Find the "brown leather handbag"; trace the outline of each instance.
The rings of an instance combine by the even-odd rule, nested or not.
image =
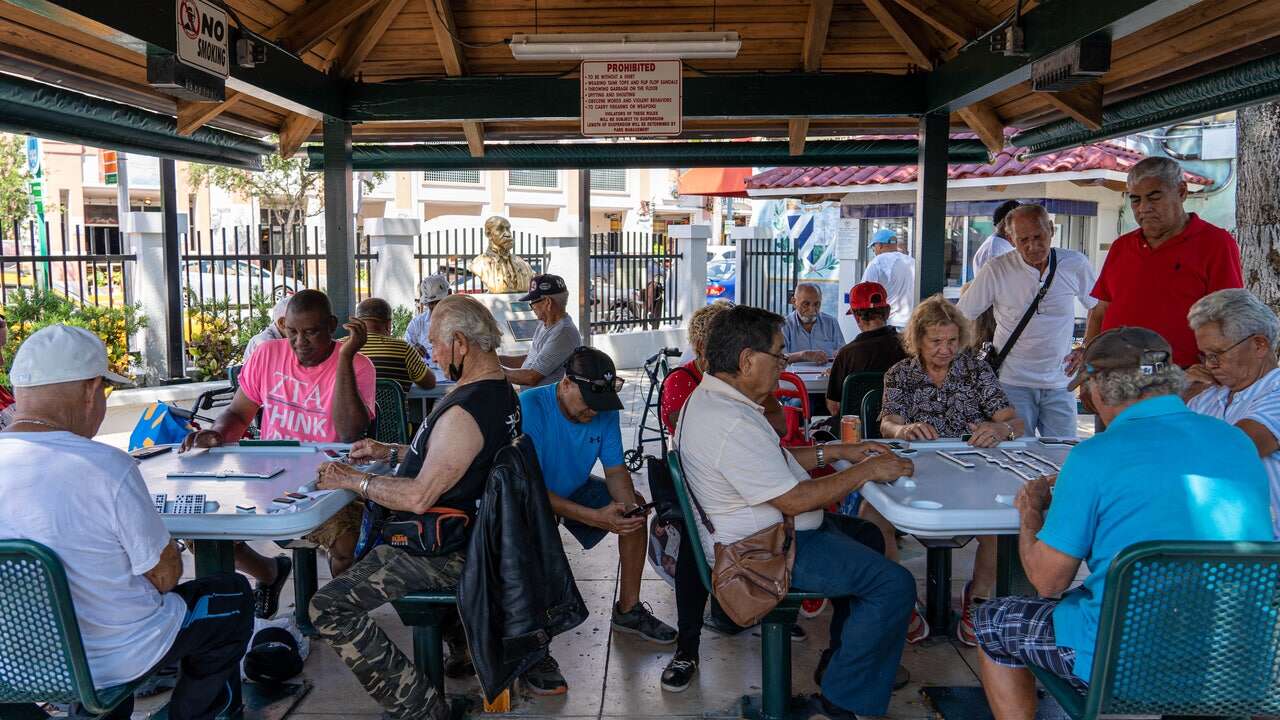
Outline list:
[[[727,615],[740,626],[747,627],[757,624],[780,603],[789,591],[796,550],[793,517],[784,515],[784,520],[738,541],[728,544],[716,543],[714,547],[714,562],[711,573],[712,592]],[[708,532],[714,537],[715,529],[710,519],[696,498],[686,474],[685,486],[691,500]],[[700,542],[695,533],[695,542]]]

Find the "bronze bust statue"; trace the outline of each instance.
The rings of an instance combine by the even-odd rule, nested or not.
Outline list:
[[[523,292],[527,291],[534,274],[532,267],[522,258],[512,254],[513,238],[509,221],[503,217],[495,215],[487,219],[484,225],[484,231],[489,243],[488,249],[483,253],[473,258],[470,269],[481,281],[488,292],[494,294]]]

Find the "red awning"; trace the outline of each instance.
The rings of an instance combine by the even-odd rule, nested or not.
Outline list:
[[[695,168],[684,171],[679,177],[677,193],[682,196],[689,195],[732,197],[747,198],[745,180],[753,175],[752,168]]]

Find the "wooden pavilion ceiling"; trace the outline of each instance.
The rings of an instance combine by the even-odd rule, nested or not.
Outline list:
[[[515,33],[737,31],[743,44],[736,59],[687,61],[687,74],[770,72],[866,72],[905,74],[936,68],[1013,12],[1016,0],[225,0],[247,27],[300,56],[310,66],[364,82],[488,75],[574,75],[576,62],[516,62],[504,42]],[[1067,115],[1087,123],[1098,122],[1104,105],[1261,54],[1280,52],[1280,0],[1204,0],[1141,31],[1118,38],[1113,45],[1111,70],[1096,84],[1065,94],[1035,93],[1025,82],[952,114],[955,129],[972,130],[992,148],[1004,142],[1007,127],[1025,128]],[[282,147],[291,151],[316,131],[318,119],[293,113],[264,100],[230,92],[225,103],[176,102],[146,86],[144,55],[108,41],[90,23],[75,29],[0,0],[0,70],[32,76],[178,116],[180,128],[191,129],[207,123],[245,132],[280,134]],[[370,122],[355,126],[355,139],[467,141],[478,155],[485,139],[552,139],[578,136],[576,121],[464,122]],[[685,137],[790,136],[797,151],[806,137],[916,131],[913,118],[852,118],[825,120],[796,119],[685,120]],[[1035,9],[1035,0],[1026,0],[1022,11]]]

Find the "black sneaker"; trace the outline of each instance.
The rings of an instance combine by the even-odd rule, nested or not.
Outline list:
[[[789,634],[792,642],[801,643],[807,640],[808,636],[807,631],[797,624],[793,624],[790,629]]]
[[[179,672],[179,664],[175,662],[160,668],[149,676],[135,691],[135,697],[150,697],[171,690],[175,687]]]
[[[698,658],[678,650],[673,656],[661,675],[661,689],[671,692],[682,692],[688,688],[698,668]]]
[[[704,627],[718,634],[726,636],[733,636],[742,632],[745,628],[738,626],[726,618],[723,619],[714,613],[709,613],[704,616]]]
[[[808,720],[857,720],[857,715],[834,704],[819,693],[816,693],[810,697],[807,710]]]
[[[567,683],[560,671],[557,661],[549,654],[522,675],[522,678],[531,693],[538,695],[545,696],[561,695],[567,693]]]
[[[636,603],[630,611],[623,613],[614,605],[612,617],[612,626],[615,631],[637,635],[655,643],[667,645],[675,643],[677,638],[677,631],[654,616],[646,603]]]
[[[277,573],[275,581],[268,585],[258,583],[253,592],[256,617],[263,619],[272,619],[278,610],[280,594],[291,573],[292,567],[292,560],[286,555],[280,555],[275,558]]]

